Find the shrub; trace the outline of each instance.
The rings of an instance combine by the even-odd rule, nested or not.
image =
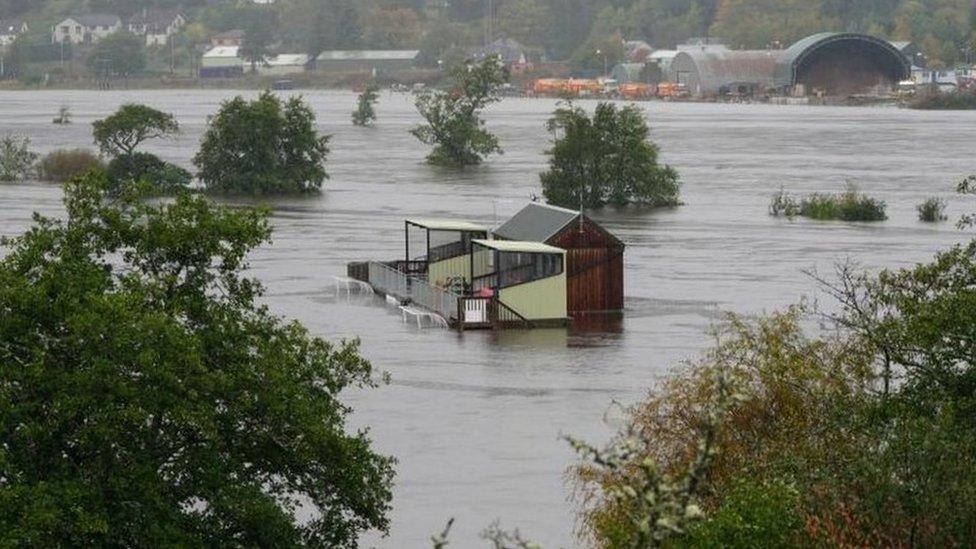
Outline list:
[[[138,182],[148,184],[152,192],[159,194],[171,194],[179,190],[187,188],[192,180],[192,174],[183,168],[166,162],[152,154],[136,152],[132,154],[119,156],[110,161],[107,168],[108,178],[116,191],[124,184],[131,182]]]
[[[944,200],[932,196],[917,206],[920,221],[932,223],[949,219],[945,213],[946,203]]]
[[[30,138],[8,135],[0,139],[0,181],[12,182],[25,180],[30,176],[37,158],[37,154],[29,150]]]
[[[749,549],[756,547],[795,547],[802,544],[804,533],[804,522],[799,510],[801,498],[795,487],[778,479],[769,481],[736,479],[732,483],[729,492],[720,507],[713,511],[707,520],[693,527],[685,537],[679,538],[671,545],[676,548],[710,548]]]
[[[779,192],[773,195],[769,208],[770,215],[777,217],[784,216],[790,218],[796,217],[801,213],[799,203],[791,196],[785,192],[785,189],[781,188]]]
[[[769,209],[770,215],[791,217],[798,216],[821,220],[866,221],[882,221],[887,219],[886,210],[886,204],[882,201],[868,196],[851,187],[842,194],[813,193],[798,202],[783,190],[773,196]]]
[[[58,149],[48,154],[42,158],[38,165],[38,173],[40,178],[47,181],[64,182],[93,168],[100,168],[104,165],[95,154],[85,149]]]
[[[239,96],[223,103],[211,121],[193,163],[199,168],[199,177],[209,191],[225,193],[260,194],[317,193],[328,176],[323,166],[329,152],[328,143],[331,136],[320,136],[316,130],[314,111],[298,96],[283,102],[271,92],[264,92],[255,101],[247,101]]]
[[[648,139],[650,131],[641,110],[634,105],[618,108],[614,103],[599,103],[591,117],[581,108],[572,104],[557,109],[547,126],[550,131],[563,133],[555,141],[550,151],[549,170],[540,176],[545,199],[551,204],[575,209],[579,208],[581,200],[586,207],[621,206],[632,204],[655,207],[679,205],[679,184],[677,172],[669,166],[658,163],[658,147]]]

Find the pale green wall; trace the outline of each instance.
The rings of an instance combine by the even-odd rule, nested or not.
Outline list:
[[[443,286],[446,282],[448,278],[463,277],[466,282],[470,282],[470,271],[471,261],[470,254],[466,254],[461,256],[430,264],[428,267],[428,280],[430,284]]]
[[[567,286],[565,270],[560,275],[524,284],[502,289],[499,296],[500,300],[506,305],[529,320],[563,319],[567,317]]]

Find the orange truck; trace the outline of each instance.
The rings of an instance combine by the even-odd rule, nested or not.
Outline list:
[[[638,83],[626,83],[620,85],[619,90],[620,96],[625,99],[637,100],[642,99],[646,99],[654,96],[657,91],[657,87],[653,85]]]
[[[683,84],[679,84],[667,82],[657,85],[657,96],[664,98],[675,98],[688,96],[687,87]]]

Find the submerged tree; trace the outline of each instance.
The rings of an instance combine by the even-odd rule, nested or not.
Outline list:
[[[211,545],[356,547],[358,535],[368,529],[387,529],[393,460],[373,452],[366,430],[349,433],[344,422],[351,409],[339,399],[344,389],[374,385],[372,369],[352,341],[336,345],[310,335],[305,326],[273,316],[260,302],[261,284],[244,276],[249,251],[269,239],[271,231],[266,211],[220,207],[183,192],[171,203],[149,203],[128,192],[111,201],[105,176],[93,172],[66,185],[67,220],[39,218],[28,232],[2,243],[8,252],[0,262],[0,496],[0,546],[206,546]]]
[[[30,150],[30,139],[25,137],[17,137],[10,134],[0,138],[0,181],[12,182],[26,180],[32,171],[34,164],[38,155]]]
[[[114,191],[118,192],[124,183],[139,181],[155,188],[155,192],[166,194],[188,186],[193,176],[183,168],[166,162],[154,155],[136,150],[139,145],[150,139],[176,135],[179,131],[179,126],[174,116],[142,104],[125,104],[118,111],[106,118],[93,123],[93,136],[102,153],[113,157],[107,166],[109,177],[113,184]]]
[[[368,83],[364,91],[358,96],[357,110],[352,113],[352,120],[355,126],[364,126],[372,124],[376,119],[376,115],[374,106],[378,99],[378,86],[374,83]]]
[[[328,175],[323,165],[329,151],[328,144],[331,136],[320,136],[315,127],[315,115],[309,106],[298,96],[283,102],[271,92],[264,92],[255,100],[250,102],[239,96],[223,103],[217,114],[212,117],[194,162],[199,169],[199,177],[210,191],[227,193],[262,194],[302,193],[317,192]]]
[[[485,106],[499,100],[498,88],[507,78],[500,59],[496,56],[490,56],[480,63],[463,64],[452,69],[453,85],[449,91],[425,90],[416,96],[416,107],[427,124],[412,129],[411,133],[425,144],[433,146],[434,150],[426,158],[430,164],[461,167],[480,164],[489,154],[502,152],[497,137],[486,130],[484,121],[480,117],[480,112]]]
[[[127,104],[122,106],[113,114],[106,118],[93,122],[93,136],[102,153],[113,156],[128,155],[132,154],[139,145],[149,139],[175,135],[179,130],[179,126],[172,114],[166,113],[142,104]]]
[[[677,172],[668,165],[659,165],[657,160],[658,148],[648,140],[649,130],[641,110],[635,106],[618,107],[611,103],[599,103],[592,118],[580,107],[571,104],[558,108],[547,124],[548,129],[558,135],[550,151],[550,169],[540,176],[544,193],[548,203],[577,209],[581,204],[593,208],[608,205],[621,206],[632,204],[647,206],[673,206],[679,204],[679,185]]]

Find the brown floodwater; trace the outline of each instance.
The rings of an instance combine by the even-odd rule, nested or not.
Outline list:
[[[575,458],[561,436],[572,435],[603,442],[614,429],[615,403],[635,403],[660,377],[711,344],[707,331],[727,311],[755,314],[784,307],[803,298],[824,299],[803,270],[829,271],[835,263],[852,257],[869,269],[911,265],[964,238],[951,224],[918,223],[914,207],[930,195],[948,199],[951,219],[976,206],[975,201],[952,195],[955,182],[976,170],[976,112],[925,112],[888,108],[831,108],[748,105],[653,103],[643,105],[664,159],[682,174],[684,207],[668,211],[592,213],[626,243],[626,312],[621,322],[594,323],[568,330],[457,333],[406,324],[380,300],[337,294],[333,280],[351,260],[396,258],[402,251],[402,220],[407,216],[457,217],[493,225],[505,219],[540,191],[538,182],[550,136],[542,127],[555,101],[510,99],[492,107],[485,116],[507,152],[467,171],[438,170],[422,163],[426,149],[406,132],[419,121],[408,96],[384,94],[378,107],[379,122],[372,128],[356,128],[349,123],[356,96],[346,92],[305,91],[318,116],[321,130],[334,135],[328,169],[332,177],[321,196],[274,200],[274,243],[254,253],[251,271],[267,285],[267,302],[281,315],[300,319],[315,333],[330,339],[361,337],[364,355],[393,376],[391,385],[349,394],[355,427],[369,427],[377,449],[399,458],[390,537],[367,536],[363,544],[385,547],[428,547],[429,536],[455,516],[453,543],[462,548],[478,545],[477,534],[496,519],[551,547],[575,546],[573,508],[563,473]],[[184,131],[178,138],[147,143],[145,149],[189,168],[207,119],[233,91],[26,91],[0,93],[0,132],[28,135],[39,153],[62,147],[92,146],[89,124],[126,102],[140,101],[176,114]],[[766,215],[770,196],[781,187],[795,193],[843,190],[848,181],[888,203],[889,222],[870,224],[775,219]],[[62,210],[59,186],[32,182],[0,185],[0,234],[15,234],[28,226],[32,211],[58,216]],[[64,127],[50,124],[62,104],[71,107],[75,123]]]

